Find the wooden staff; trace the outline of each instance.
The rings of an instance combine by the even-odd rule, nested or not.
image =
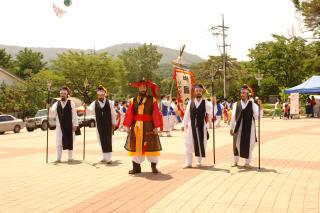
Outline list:
[[[83,124],[84,124],[83,128],[84,126],[83,142],[83,160],[85,160],[85,152],[86,146],[85,148],[86,144],[86,113],[87,107],[86,102],[87,88],[89,84],[88,83],[88,79],[86,78],[84,82],[84,94],[83,92],[84,100],[84,119]]]
[[[261,112],[260,114],[261,108],[261,102],[262,101],[258,100],[258,110],[259,108],[258,117],[258,150],[259,166],[259,171],[260,169],[260,158],[261,160],[260,156],[261,152],[260,154],[261,149],[260,151],[261,144],[259,143],[261,143],[260,140],[261,142],[260,133],[260,128],[261,120],[260,116],[261,118]]]
[[[48,151],[49,135],[49,119],[50,103],[50,98],[51,84],[49,81],[47,85],[48,86],[47,89],[48,89],[47,96],[47,125],[48,123],[47,127],[46,142],[46,163],[48,163]]]
[[[215,166],[215,122],[214,118],[215,114],[214,105],[215,104],[214,99],[214,74],[212,70],[211,83],[213,84],[211,85],[212,89],[212,94],[213,98],[212,102],[213,110],[212,108],[213,112],[213,124],[212,135],[213,151],[213,163]]]

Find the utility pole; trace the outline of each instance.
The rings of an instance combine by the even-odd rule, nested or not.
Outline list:
[[[220,44],[219,47],[222,47],[222,54],[223,63],[224,81],[224,97],[225,99],[227,95],[226,92],[226,78],[227,60],[226,47],[231,46],[231,45],[226,44],[226,38],[227,36],[226,31],[230,28],[224,25],[224,16],[222,13],[222,25],[215,26],[211,28],[211,32],[212,31],[214,32],[212,34],[215,36],[222,36],[222,46]]]

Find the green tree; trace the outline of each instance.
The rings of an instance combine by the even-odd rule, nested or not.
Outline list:
[[[69,51],[69,52],[60,54],[57,59],[53,61],[53,69],[65,77],[65,84],[74,92],[74,96],[78,97],[82,99],[85,95],[84,90],[84,82],[86,78],[89,84],[88,89],[88,93],[86,99],[87,102],[90,101],[96,97],[96,90],[97,86],[101,84],[107,88],[109,93],[109,94],[116,95],[122,94],[121,93],[123,85],[124,87],[121,76],[125,75],[125,70],[121,60],[114,58],[106,53],[105,52],[97,54],[87,54],[83,52],[75,52]]]
[[[300,12],[304,18],[304,22],[306,27],[312,31],[319,37],[320,33],[320,0],[306,0],[308,1],[300,0],[292,0],[295,5],[296,9]]]
[[[13,67],[13,61],[11,55],[7,53],[5,49],[0,49],[0,68],[1,68],[11,71]]]
[[[137,48],[132,48],[126,51],[123,51],[118,57],[122,60],[127,72],[122,78],[126,79],[129,83],[140,80],[143,78],[157,82],[159,79],[157,75],[153,72],[158,68],[158,65],[163,55],[157,51],[157,47],[151,44],[145,44]],[[129,94],[134,94],[136,91],[128,87],[122,91],[131,93]]]
[[[308,77],[312,75],[319,75],[320,69],[320,42],[318,41],[308,44],[308,51],[310,51],[309,55],[311,56],[304,60],[304,68],[305,72],[309,72],[309,76]]]
[[[223,61],[222,56],[209,56],[209,59],[207,61],[192,65],[191,68],[194,72],[196,83],[200,83],[204,85],[208,92],[211,93],[211,75],[212,69],[215,74],[214,86],[215,90],[215,96],[219,99],[223,99],[224,94],[224,75],[222,70],[223,66]],[[245,81],[244,76],[246,76],[246,71],[242,65],[235,58],[227,57],[226,85],[227,97],[229,99],[234,98],[238,98],[239,94],[239,89],[244,81]]]
[[[302,79],[303,79],[310,74],[310,71],[306,70],[304,65],[305,60],[311,57],[310,52],[306,44],[305,40],[296,37],[288,39],[283,36],[273,35],[275,41],[264,42],[257,44],[255,48],[249,50],[249,56],[251,60],[251,68],[256,75],[259,71],[263,74],[265,78],[272,76],[277,80],[278,84],[283,86],[288,87],[294,86],[300,83]]]
[[[57,97],[59,93],[59,89],[65,80],[64,76],[60,73],[50,70],[46,69],[34,74],[27,78],[24,84],[18,84],[16,89],[23,92],[23,100],[21,104],[20,102],[22,110],[28,115],[33,115],[37,110],[45,108],[47,101],[47,96],[48,92],[47,90],[49,81],[51,84],[51,97]]]
[[[23,79],[25,79],[33,74],[36,74],[46,66],[46,62],[43,62],[43,54],[39,52],[33,52],[31,49],[25,48],[23,50],[19,51],[19,52],[16,56],[16,75]]]
[[[49,70],[42,70],[36,74],[31,74],[24,82],[13,84],[15,85],[10,86],[3,84],[0,87],[0,100],[1,98],[0,107],[0,111],[5,113],[16,112],[23,112],[25,116],[33,116],[37,110],[45,108],[47,99],[47,83],[50,82],[52,83],[52,97],[59,93],[58,92],[59,87],[64,81],[64,77],[53,71]]]

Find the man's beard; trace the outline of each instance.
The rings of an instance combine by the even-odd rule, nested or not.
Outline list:
[[[201,94],[197,94],[199,95],[195,95],[197,96],[195,97],[199,99],[203,97],[202,96]]]
[[[97,99],[101,102],[105,101],[104,100],[104,97],[100,97]]]
[[[62,102],[66,101],[66,97],[61,97],[61,101],[64,101]]]
[[[146,91],[140,91],[139,94],[140,97],[145,97],[146,95]]]
[[[244,101],[249,99],[249,97],[247,96],[242,96],[241,99],[242,100]]]

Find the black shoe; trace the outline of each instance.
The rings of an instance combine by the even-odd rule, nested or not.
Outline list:
[[[158,169],[156,167],[157,164],[155,163],[151,163],[152,173],[156,174],[159,173]]]
[[[137,162],[132,161],[133,165],[133,169],[129,171],[129,174],[134,174],[141,173],[141,168],[140,164],[136,163]]]

